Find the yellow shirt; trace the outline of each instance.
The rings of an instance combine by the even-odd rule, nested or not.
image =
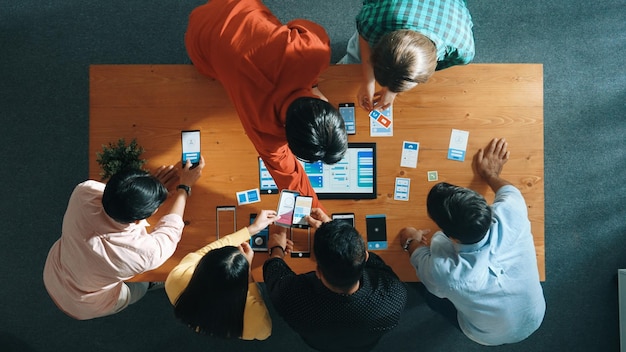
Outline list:
[[[187,254],[181,261],[169,274],[165,283],[165,289],[171,303],[174,304],[180,295],[187,286],[198,263],[203,256],[211,250],[227,246],[237,246],[250,239],[250,234],[246,226],[238,231],[209,244],[197,251]],[[244,312],[242,340],[263,340],[268,338],[271,334],[272,324],[270,316],[259,289],[256,283],[249,283],[246,303]]]

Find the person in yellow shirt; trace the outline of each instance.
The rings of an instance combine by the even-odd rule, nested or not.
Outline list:
[[[272,322],[258,286],[254,281],[250,272],[251,265],[254,254],[248,242],[252,236],[259,232],[279,218],[275,210],[262,210],[253,224],[209,244],[194,252],[187,254],[168,276],[165,283],[165,289],[169,299],[174,307],[175,316],[181,321],[197,332],[225,338],[240,338],[244,340],[263,340],[271,336]]]

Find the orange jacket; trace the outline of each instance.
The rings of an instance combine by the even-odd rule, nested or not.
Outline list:
[[[302,166],[288,147],[284,128],[287,108],[297,97],[316,97],[311,91],[321,72],[329,66],[330,58],[329,38],[322,26],[307,20],[295,20],[283,25],[260,0],[213,0],[193,10],[190,17],[185,40],[188,55],[199,72],[220,81],[231,99],[245,131],[273,177],[279,189],[290,189],[314,197],[313,207],[320,207],[318,199]]]

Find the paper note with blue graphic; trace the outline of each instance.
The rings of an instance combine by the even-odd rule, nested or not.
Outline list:
[[[447,159],[459,161],[464,161],[466,153],[467,148],[467,144],[469,136],[469,132],[467,131],[452,129]]]

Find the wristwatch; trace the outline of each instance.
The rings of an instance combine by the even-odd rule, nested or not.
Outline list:
[[[413,238],[408,238],[402,247],[404,249],[402,250],[408,251],[408,249],[410,245],[410,243],[414,240],[416,239]]]
[[[177,189],[182,189],[186,192],[187,196],[190,196],[191,194],[191,187],[183,184],[179,184],[176,188]]]

